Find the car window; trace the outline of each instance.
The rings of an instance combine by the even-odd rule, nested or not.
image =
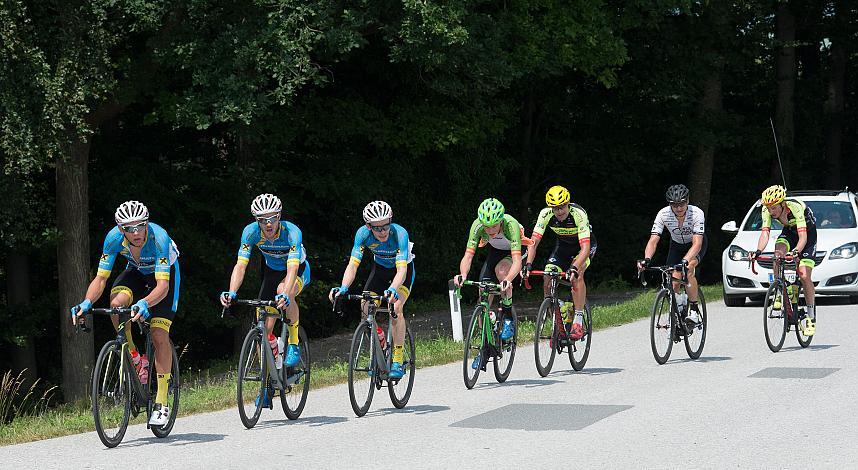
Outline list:
[[[805,201],[813,213],[818,228],[825,229],[856,228],[856,218],[850,203],[842,201]],[[752,210],[750,215],[743,226],[743,231],[759,231],[762,225],[761,214],[762,206],[756,206]],[[779,230],[783,227],[778,220],[772,220],[772,230]]]
[[[851,203],[844,201],[812,201],[807,203],[814,213],[818,228],[825,229],[856,228],[856,222]]]

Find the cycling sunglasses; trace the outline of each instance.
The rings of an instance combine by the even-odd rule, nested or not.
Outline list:
[[[136,224],[120,226],[123,232],[128,233],[134,234],[146,228],[147,222],[144,221]]]
[[[271,224],[275,224],[279,221],[280,215],[272,215],[274,216],[266,217],[258,217],[256,218],[257,222],[263,225]]]
[[[380,226],[376,226],[369,224],[369,226],[373,232],[380,233],[381,233],[390,229],[391,223],[385,224]]]

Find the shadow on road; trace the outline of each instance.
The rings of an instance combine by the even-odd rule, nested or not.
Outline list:
[[[671,363],[700,362],[701,363],[728,361],[734,359],[731,357],[711,356],[709,357],[701,357],[697,359],[685,358],[679,358],[668,361],[669,365]]]
[[[622,372],[625,369],[619,368],[586,368],[581,371],[575,371],[571,369],[553,372],[549,375],[559,376],[574,375],[590,375],[595,376],[613,374]]]
[[[262,429],[287,425],[294,426],[305,426],[316,427],[340,423],[348,421],[348,418],[339,416],[311,416],[303,417],[303,416],[296,420],[281,419],[265,421],[258,423],[253,429],[261,428]]]
[[[416,405],[414,406],[407,406],[403,409],[391,408],[386,408],[368,412],[365,416],[369,417],[382,416],[392,414],[409,414],[422,415],[450,410],[450,406],[430,405]]]
[[[812,344],[807,348],[803,348],[799,345],[792,346],[788,347],[784,347],[781,351],[793,351],[805,349],[814,350],[826,350],[840,346],[837,344],[824,344],[816,345]]]
[[[489,389],[508,386],[522,386],[525,388],[531,388],[547,386],[562,383],[561,381],[549,379],[526,379],[524,380],[509,380],[503,383],[486,383],[477,385],[474,389]]]
[[[121,447],[134,447],[157,443],[160,445],[181,446],[200,443],[220,441],[225,438],[226,434],[209,434],[193,433],[175,434],[175,433],[163,438],[158,438],[154,436],[137,439],[121,445]]]

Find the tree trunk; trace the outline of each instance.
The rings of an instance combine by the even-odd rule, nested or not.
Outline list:
[[[534,101],[533,90],[530,85],[527,89],[522,111],[523,126],[521,145],[521,153],[518,176],[520,184],[519,199],[519,209],[517,212],[523,220],[518,221],[526,226],[531,218],[530,209],[530,199],[533,189],[532,180],[532,167],[536,162],[533,161],[533,139],[534,117],[535,106]]]
[[[27,252],[17,248],[12,248],[8,254],[6,271],[7,279],[7,297],[9,307],[14,313],[17,307],[26,310],[31,300],[29,263],[29,256]],[[18,344],[11,345],[11,358],[13,375],[23,371],[24,382],[20,390],[27,390],[38,376],[35,345],[30,335],[23,335],[19,340]]]
[[[831,189],[841,188],[843,183],[841,175],[842,171],[842,142],[844,114],[845,90],[845,75],[846,53],[843,39],[838,38],[833,41],[831,49],[831,76],[828,87],[828,98],[825,104],[826,121],[829,125],[826,142],[826,157],[827,161],[826,178],[826,186]]]
[[[702,209],[704,213],[708,211],[710,200],[713,169],[714,165],[715,143],[717,139],[713,137],[706,142],[702,142],[698,147],[697,157],[693,161],[691,166],[689,180],[693,203]],[[699,113],[706,125],[711,127],[713,117],[720,113],[723,107],[722,102],[722,81],[720,69],[715,71],[706,78],[703,85],[703,97],[701,101]]]
[[[69,146],[68,160],[58,160],[56,168],[56,194],[57,224],[60,234],[57,256],[59,288],[59,313],[62,348],[62,389],[66,402],[86,397],[94,356],[92,334],[76,334],[70,320],[69,308],[81,300],[88,286],[91,261],[89,257],[88,192],[88,178],[87,169],[90,144],[86,142],[77,142]]]
[[[776,40],[779,46],[776,67],[777,93],[776,98],[775,123],[783,167],[783,172],[788,182],[794,151],[794,95],[796,70],[795,59],[795,18],[789,2],[780,2],[777,7],[776,20]],[[776,160],[772,166],[771,174],[773,181],[781,181],[781,170]]]

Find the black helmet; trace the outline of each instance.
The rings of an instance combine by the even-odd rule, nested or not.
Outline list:
[[[688,201],[689,193],[689,189],[684,185],[680,184],[678,185],[673,185],[668,188],[665,194],[668,203],[673,203],[684,202]]]

